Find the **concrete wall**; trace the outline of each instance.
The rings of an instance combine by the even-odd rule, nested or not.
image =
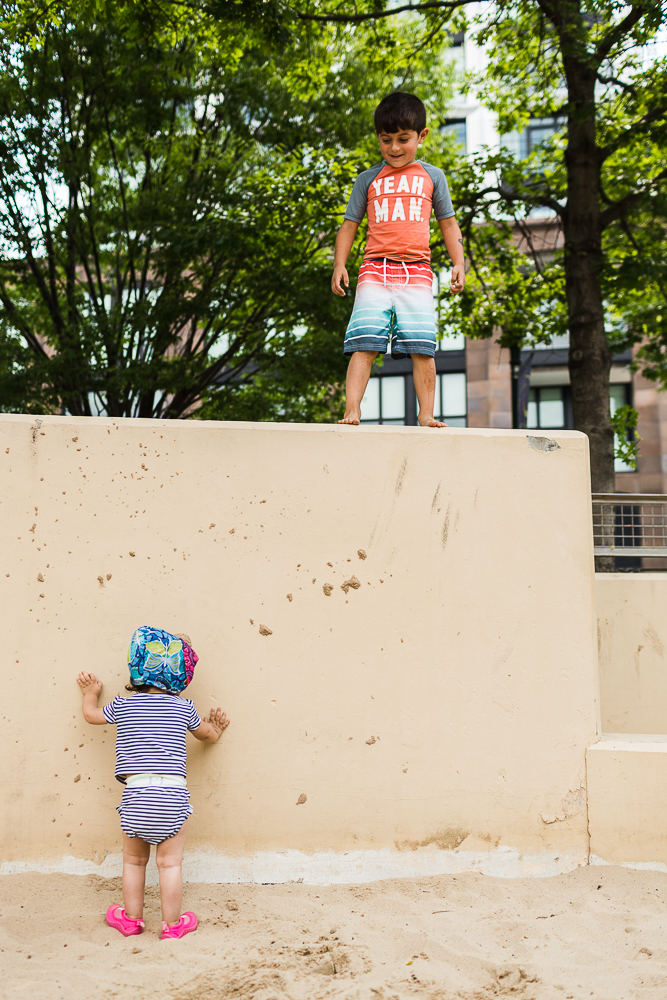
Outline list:
[[[119,850],[113,728],[86,726],[74,677],[83,666],[103,678],[105,701],[124,691],[128,639],[136,625],[151,624],[189,634],[201,659],[189,693],[201,711],[221,703],[233,722],[217,746],[189,745],[189,780],[195,812],[190,824],[189,845],[209,857],[208,875],[221,878],[226,859],[264,858],[247,876],[272,880],[281,859],[283,877],[298,877],[291,859],[351,857],[363,876],[365,859],[390,858],[382,872],[421,857],[429,870],[498,857],[497,873],[550,872],[585,861],[588,848],[584,789],[586,746],[596,737],[595,641],[587,443],[582,434],[557,432],[558,449],[521,431],[318,426],[130,420],[0,417],[0,579],[5,668],[0,753],[2,855],[10,871],[29,863],[92,864]],[[359,589],[340,587],[354,575]]]
[[[601,713],[603,731],[609,733],[667,734],[667,573],[645,573],[639,574],[617,573],[613,574],[597,574],[595,582],[598,625]]]
[[[667,871],[667,842],[665,796],[667,780],[667,737],[653,736],[624,738],[607,736],[587,750],[588,805],[589,815],[591,862],[621,864]]]

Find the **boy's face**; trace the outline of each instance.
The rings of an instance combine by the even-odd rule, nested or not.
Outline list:
[[[429,129],[425,128],[420,134],[414,130],[404,130],[393,133],[381,132],[377,133],[381,154],[386,162],[393,167],[400,168],[405,166],[415,160],[418,148],[429,133]]]

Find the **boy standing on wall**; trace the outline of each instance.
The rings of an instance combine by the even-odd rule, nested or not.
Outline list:
[[[354,306],[345,337],[344,354],[351,356],[347,372],[345,417],[339,423],[360,424],[361,403],[376,355],[386,352],[390,336],[392,357],[402,358],[410,354],[413,361],[413,377],[419,405],[419,426],[442,428],[445,424],[434,419],[436,327],[430,261],[430,216],[433,209],[452,262],[451,293],[461,293],[465,283],[463,243],[443,171],[414,157],[428,134],[425,105],[416,96],[396,91],[383,99],[375,110],[374,121],[383,161],[358,175],[336,241],[331,289],[336,295],[345,296],[349,281],[346,262],[362,218],[368,213],[368,239],[359,276]]]

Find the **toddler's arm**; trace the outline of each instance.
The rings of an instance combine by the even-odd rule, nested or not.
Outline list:
[[[225,714],[219,706],[217,709],[211,709],[208,718],[202,719],[201,725],[196,729],[191,730],[196,739],[203,742],[210,743],[215,743],[230,723]]]
[[[453,216],[439,221],[441,232],[449,255],[453,265],[451,277],[450,291],[454,294],[458,294],[463,290],[465,283],[465,276],[463,242],[462,235],[456,220]]]
[[[349,288],[349,280],[346,263],[358,229],[359,224],[351,220],[345,219],[340,228],[336,238],[333,273],[331,283],[332,290],[335,295],[344,297],[346,293],[342,285]]]
[[[98,707],[98,698],[103,686],[101,681],[96,678],[94,674],[83,671],[82,670],[76,678],[83,695],[82,709],[84,718],[88,723],[95,725],[107,725],[102,709]]]

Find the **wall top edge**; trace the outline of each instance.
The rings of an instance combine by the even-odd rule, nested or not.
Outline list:
[[[557,441],[587,438],[583,432],[562,430],[542,432],[499,428],[462,428],[452,427],[438,431],[434,429],[409,426],[384,426],[378,425],[344,426],[336,424],[294,423],[235,421],[208,421],[193,419],[165,420],[142,418],[83,417],[54,415],[0,414],[0,425],[23,424],[35,425],[36,420],[40,420],[42,430],[52,426],[134,426],[144,428],[164,428],[170,426],[190,429],[194,432],[205,430],[250,430],[254,431],[352,435],[368,434],[399,435],[418,435],[424,437],[464,436],[517,438],[522,437],[546,438]]]
[[[631,572],[620,572],[604,573],[606,572],[595,573],[595,577],[596,583],[600,582],[607,583],[613,582],[615,583],[621,580],[628,582],[630,586],[643,582],[659,582],[667,585],[667,571],[659,571],[642,571],[637,573]]]
[[[667,735],[657,734],[603,734],[598,742],[588,747],[586,752],[631,752],[667,754]]]

